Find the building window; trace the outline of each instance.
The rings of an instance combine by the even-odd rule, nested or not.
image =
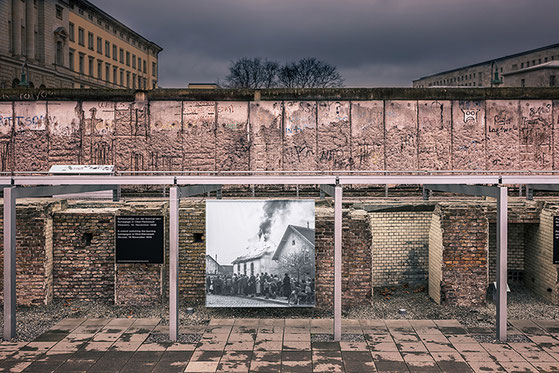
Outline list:
[[[120,85],[123,86],[124,84],[124,73],[123,69],[120,69]]]
[[[88,49],[93,50],[94,50],[94,37],[93,33],[89,32],[88,33]]]
[[[110,57],[110,43],[109,41],[105,41],[105,55],[106,57]]]
[[[117,61],[117,46],[113,44],[113,48],[112,55],[113,60]]]
[[[546,57],[545,56],[544,62],[548,62],[548,58]]]
[[[543,63],[541,62],[541,58],[538,59],[538,64],[539,64]]]
[[[113,67],[113,82],[116,86],[117,82],[117,67]]]
[[[79,53],[79,72],[80,74],[84,74],[84,55],[83,53]]]
[[[75,28],[73,23],[71,21],[69,24],[69,40],[73,42],[75,41]]]
[[[101,37],[97,37],[97,52],[100,54],[104,53],[102,51],[102,39]]]
[[[126,65],[129,66],[130,66],[130,52],[127,51],[126,54]]]
[[[63,8],[61,6],[57,5],[56,6],[56,17],[60,19],[63,19]]]
[[[141,89],[142,85],[142,80],[141,76],[138,76],[138,89]]]
[[[556,85],[556,75],[550,75],[550,87],[555,87]]]
[[[132,68],[134,68],[135,70],[136,66],[136,57],[133,53],[132,58]]]
[[[13,51],[13,35],[12,24],[11,20],[8,20],[8,30],[9,48],[9,52],[12,53]]]
[[[88,72],[91,77],[95,76],[94,75],[94,59],[93,57],[89,57],[89,66]]]
[[[147,67],[146,69],[147,63],[146,65],[146,61],[144,58],[143,63],[143,73],[147,73]]]
[[[85,46],[84,41],[84,29],[80,27],[78,27],[78,44],[82,46]]]
[[[26,55],[26,37],[25,26],[21,26],[21,45],[21,53],[22,55]]]
[[[138,70],[141,71],[141,61],[142,61],[140,57],[138,57]]]
[[[132,88],[135,89],[136,89],[136,74],[134,74],[136,73],[132,74]]]
[[[78,9],[80,15],[83,15],[84,14],[84,10],[80,8],[79,7],[79,11]]]
[[[155,62],[152,62],[152,76],[154,76],[155,78],[156,74],[156,67],[157,67]]]
[[[524,63],[521,63],[521,69],[524,68]]]
[[[525,87],[525,79],[521,79],[521,87]]]
[[[63,45],[62,41],[57,41],[56,46],[56,64],[60,66],[63,66]]]
[[[74,49],[70,49],[69,52],[69,68],[73,71],[75,71],[74,58],[74,53],[75,53]]]
[[[99,61],[98,59],[97,66],[97,77],[98,79],[102,79],[102,73],[103,73],[102,69],[102,65],[103,65],[102,61]]]
[[[105,63],[105,79],[106,81],[110,81],[110,65],[109,63]]]
[[[124,51],[121,47],[119,50],[119,61],[120,63],[124,63]]]
[[[127,71],[126,76],[126,84],[127,88],[130,88],[130,72]]]

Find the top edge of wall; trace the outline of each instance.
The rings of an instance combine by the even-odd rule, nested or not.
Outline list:
[[[326,101],[339,100],[474,100],[501,99],[559,99],[559,88],[521,88],[512,87],[508,88],[337,88],[315,89],[266,89],[260,90],[238,89],[157,89],[148,91],[113,89],[0,89],[0,101],[38,101],[42,100],[81,101],[92,101],[101,100],[105,101],[172,100],[199,101],[259,101],[292,100]]]

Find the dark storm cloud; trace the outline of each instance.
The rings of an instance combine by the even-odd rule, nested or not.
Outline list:
[[[346,86],[410,86],[413,79],[436,72],[559,42],[555,30],[559,1],[555,0],[303,0],[202,0],[196,1],[174,0],[142,1],[134,0],[92,0],[96,5],[165,49],[160,55],[160,84],[164,87],[184,87],[189,82],[213,82],[225,76],[230,61],[246,56],[257,56],[282,61],[314,56],[336,65],[344,77]]]

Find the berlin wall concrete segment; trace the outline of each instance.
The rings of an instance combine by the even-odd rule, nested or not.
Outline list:
[[[46,171],[52,164],[114,164],[118,171],[232,171],[423,170],[550,170],[559,168],[559,89],[329,89],[307,90],[181,90],[169,89],[146,92],[97,90],[0,90],[0,171]]]

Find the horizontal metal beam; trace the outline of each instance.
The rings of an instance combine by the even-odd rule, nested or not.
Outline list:
[[[320,185],[320,190],[326,194],[327,194],[332,197],[336,196],[335,195],[335,185],[323,184],[324,185]]]
[[[175,176],[85,176],[81,175],[79,176],[20,176],[13,177],[14,185],[85,185],[170,185],[175,184]],[[183,184],[193,184],[187,182]]]
[[[538,184],[548,184],[546,185],[555,184],[559,184],[559,176],[535,175],[531,176],[502,176],[502,180],[501,184],[506,185],[531,184],[531,185]]]
[[[61,185],[59,186],[41,186],[19,187],[15,187],[13,192],[16,198],[43,197],[52,197],[53,195],[72,194],[93,192],[118,189],[119,185]]]
[[[205,185],[192,185],[179,187],[179,197],[190,197],[204,194],[210,192],[217,191],[221,191],[223,185],[217,184],[209,184]]]
[[[432,176],[411,175],[413,176],[339,176],[339,180],[340,184],[364,184],[371,185],[396,184],[409,184],[413,185],[432,184],[498,184],[500,180],[500,176],[455,176],[451,175],[445,176],[442,175]]]
[[[440,184],[425,184],[423,188],[436,191],[448,192],[452,193],[468,195],[473,196],[485,196],[495,198],[499,197],[499,188],[495,186],[471,185]]]
[[[297,175],[295,176],[177,176],[176,179],[178,185],[192,184],[197,184],[201,185],[208,184],[237,185],[249,184],[252,185],[275,185],[279,184],[290,185],[288,184],[297,185],[335,184],[336,176],[307,176]]]

